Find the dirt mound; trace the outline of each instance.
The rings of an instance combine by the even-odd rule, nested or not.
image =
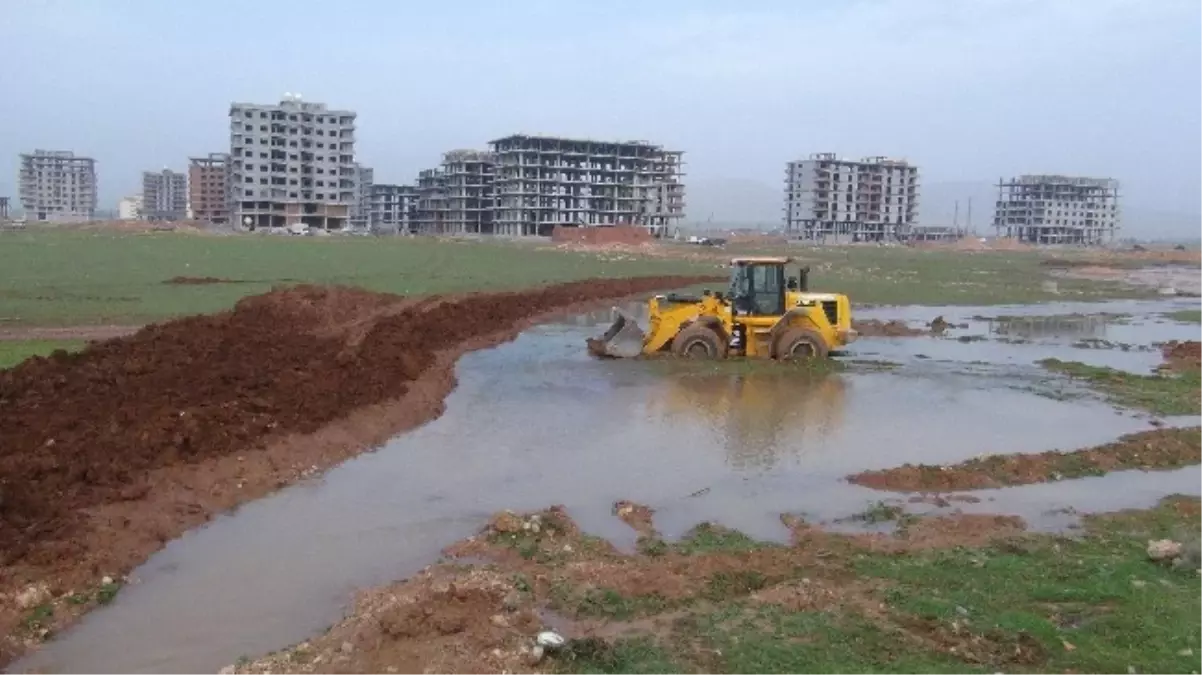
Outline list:
[[[442,353],[459,353],[501,339],[536,316],[600,300],[699,283],[706,277],[658,277],[575,282],[529,291],[414,300],[348,288],[295,287],[241,300],[231,311],[148,326],[132,335],[96,344],[78,353],[34,358],[0,374],[0,551],[4,565],[62,565],[82,555],[91,542],[79,534],[89,526],[87,508],[141,499],[158,487],[150,473],[164,468],[194,466],[261,447],[270,440],[294,434],[311,434],[357,410],[403,396],[411,382],[428,369],[448,364]],[[166,516],[156,535],[160,540],[178,533]]]
[[[910,327],[903,321],[897,320],[883,321],[875,319],[868,320],[854,320],[852,327],[858,332],[860,337],[903,337],[923,335],[928,334],[925,330]]]
[[[895,491],[947,491],[992,488],[1047,482],[1126,469],[1163,470],[1198,464],[1202,459],[1202,429],[1195,427],[1182,429],[1161,429],[1127,435],[1113,443],[1071,452],[1052,451],[1031,454],[994,455],[947,466],[907,464],[893,469],[863,472],[848,477],[849,482],[876,489]]]
[[[554,243],[573,243],[591,245],[626,244],[642,244],[652,242],[654,238],[645,228],[626,226],[603,227],[599,226],[589,227],[573,227],[555,226],[550,237]]]
[[[172,285],[200,285],[230,283],[243,283],[239,280],[228,279],[208,276],[201,277],[176,276],[162,282],[163,284]]]
[[[1182,342],[1172,341],[1162,346],[1162,353],[1167,365],[1170,369],[1184,372],[1191,371],[1196,371],[1202,368],[1202,343],[1195,341],[1188,341]]]

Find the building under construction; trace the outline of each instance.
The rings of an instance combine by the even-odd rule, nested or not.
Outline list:
[[[815,153],[808,159],[789,162],[786,168],[785,193],[785,230],[788,235],[799,239],[828,242],[895,241],[905,240],[917,219],[918,193],[918,169],[905,161],[883,157],[869,157],[856,161],[840,159],[833,153]]]
[[[1035,244],[1103,245],[1113,241],[1119,228],[1120,219],[1118,181],[1107,178],[1091,178],[1054,175],[1023,175],[1009,180],[999,180],[994,225],[998,236]]]
[[[448,220],[447,209],[447,189],[446,178],[441,168],[433,168],[419,172],[416,191],[417,195],[417,205],[413,220],[414,229],[419,233],[428,234],[441,234],[446,232],[446,224]]]
[[[211,153],[204,157],[196,157],[190,158],[188,178],[188,208],[193,219],[214,224],[224,224],[229,222],[229,155],[224,153]]]
[[[418,194],[415,188],[407,185],[373,183],[371,187],[369,218],[369,226],[371,231],[382,234],[411,234],[417,231],[416,219]]]
[[[684,217],[683,153],[644,141],[598,141],[517,134],[491,141],[490,145],[495,158],[495,193],[497,202],[494,231],[501,234],[520,235],[548,235],[555,226],[641,225],[661,235]]]
[[[36,150],[32,153],[20,154],[19,185],[19,196],[26,218],[32,221],[63,222],[86,221],[94,217],[97,204],[97,180],[94,159],[75,155],[70,151],[54,151]]]
[[[472,150],[455,150],[445,153],[441,169],[445,184],[446,204],[446,217],[445,232],[452,234],[492,234],[495,211],[495,158],[492,153]]]

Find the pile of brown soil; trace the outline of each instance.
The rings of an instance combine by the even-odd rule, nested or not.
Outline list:
[[[147,326],[132,335],[95,344],[78,353],[35,357],[0,375],[0,594],[49,580],[56,595],[105,575],[120,575],[170,539],[219,511],[263,494],[332,464],[441,413],[442,399],[453,387],[453,363],[462,353],[501,342],[548,314],[582,309],[591,303],[708,281],[711,277],[653,277],[582,281],[527,291],[413,299],[349,288],[295,287],[243,299],[230,311]],[[0,632],[7,632],[19,619],[17,609],[0,609]],[[21,648],[0,643],[0,666]]]
[[[1171,369],[1183,372],[1199,370],[1202,366],[1202,344],[1198,341],[1188,341],[1182,342],[1172,341],[1162,346],[1162,354],[1167,366]]]
[[[883,321],[875,319],[867,320],[853,320],[853,328],[858,332],[860,337],[903,337],[925,335],[929,333],[921,329],[909,327],[905,322],[898,320]]]
[[[1046,482],[1125,469],[1158,470],[1173,469],[1202,462],[1202,427],[1179,429],[1160,429],[1127,435],[1110,444],[1069,452],[1052,451],[1033,454],[994,455],[949,466],[908,464],[891,469],[858,473],[848,477],[849,482],[875,489],[895,491],[947,491],[990,488]]]

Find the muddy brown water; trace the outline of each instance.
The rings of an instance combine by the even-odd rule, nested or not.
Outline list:
[[[657,528],[674,538],[702,520],[716,521],[765,539],[786,539],[778,514],[789,512],[844,528],[848,517],[890,494],[849,485],[841,479],[851,472],[912,462],[955,462],[981,454],[1079,448],[1149,427],[1147,415],[1118,410],[1090,396],[1060,401],[1043,395],[1067,386],[1034,364],[1050,355],[1146,372],[1160,360],[1157,351],[1083,350],[1070,346],[1082,336],[1065,329],[1031,333],[1028,343],[1002,342],[990,322],[970,318],[979,315],[1125,313],[1132,319],[1089,326],[1090,336],[1142,343],[1196,336],[1197,327],[1161,320],[1160,313],[1195,305],[1167,301],[1001,308],[876,308],[860,316],[926,322],[941,313],[950,322],[970,324],[943,337],[875,339],[854,343],[844,357],[849,371],[820,378],[762,368],[681,368],[670,364],[595,360],[585,355],[584,338],[601,333],[610,315],[597,313],[530,330],[511,343],[465,356],[458,366],[459,382],[442,417],[310,481],[244,506],[174,541],[140,567],[113,603],[91,613],[65,634],[11,667],[14,672],[213,672],[225,665],[292,644],[321,631],[340,617],[355,589],[393,581],[437,560],[440,548],[475,532],[498,508],[534,509],[561,502],[586,530],[630,547],[634,533],[609,513],[614,500],[629,499],[655,507]],[[1162,473],[1126,472],[1103,477],[977,492],[982,502],[953,504],[966,511],[1016,513],[1038,528],[1060,528],[1073,523],[1072,509],[1093,510],[1146,506],[1167,492],[1199,493],[1197,467]],[[888,360],[898,367],[883,371],[863,364]],[[978,334],[987,340],[962,342],[957,337]]]

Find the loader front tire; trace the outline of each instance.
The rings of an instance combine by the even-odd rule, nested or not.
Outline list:
[[[727,347],[716,331],[703,324],[693,324],[680,331],[673,339],[671,348],[674,354],[680,357],[703,359],[720,359],[726,357]]]
[[[784,361],[793,361],[816,360],[827,358],[829,350],[821,335],[813,331],[795,327],[786,330],[776,338],[773,354],[776,359]]]

